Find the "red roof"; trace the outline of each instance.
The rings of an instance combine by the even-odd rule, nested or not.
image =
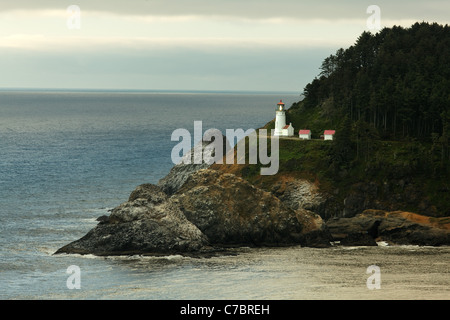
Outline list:
[[[285,105],[282,101],[281,99],[280,102],[276,105]]]
[[[309,134],[310,132],[310,130],[305,130],[307,129],[303,130],[299,130],[299,134]]]
[[[282,128],[284,129],[288,129],[290,125],[286,125]]]
[[[335,134],[335,130],[325,130],[324,133],[324,135],[334,135]]]

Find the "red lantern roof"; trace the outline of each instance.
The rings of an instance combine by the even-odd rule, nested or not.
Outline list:
[[[285,105],[282,101],[281,99],[280,102],[276,105]]]

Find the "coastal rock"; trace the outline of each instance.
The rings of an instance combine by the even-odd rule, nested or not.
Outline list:
[[[143,255],[180,254],[188,255],[209,254],[219,251],[221,247],[238,246],[271,246],[298,245],[318,247],[329,247],[331,238],[321,217],[305,209],[294,210],[286,206],[270,193],[256,188],[246,181],[232,174],[226,174],[215,170],[203,169],[190,175],[182,187],[171,198],[156,185],[146,184],[137,187],[130,195],[129,200],[111,210],[110,216],[103,216],[98,219],[99,223],[83,237],[59,249],[55,254],[66,253],[105,255],[126,255],[139,254]]]
[[[284,178],[279,181],[272,187],[271,192],[285,204],[295,210],[300,209],[304,209],[316,212],[316,209],[320,208],[327,199],[318,190],[318,188],[315,184],[303,179],[294,179]]]
[[[148,201],[153,204],[159,204],[167,200],[168,198],[167,194],[159,187],[155,185],[151,184],[144,184],[135,188],[130,195],[128,201],[129,202],[133,201],[140,198],[142,199],[146,199]]]
[[[195,164],[195,147],[182,157],[180,163],[176,164],[165,177],[159,180],[157,184],[167,195],[172,195],[179,189],[192,174],[199,170],[208,168],[211,165],[204,161],[199,164]],[[201,144],[201,155],[204,155],[208,147],[213,147],[215,139],[220,139],[223,141],[218,145],[222,146],[222,154],[216,153],[214,148],[210,154],[216,160],[221,159],[223,154],[225,155],[229,146],[228,140],[222,134],[219,130],[206,131],[202,141],[198,143]]]
[[[379,210],[365,210],[365,211],[353,217],[349,218],[329,219],[326,224],[335,241],[339,241],[343,245],[376,245],[376,241],[385,241],[389,243],[396,244],[427,245],[431,246],[450,245],[450,232],[448,224],[440,223],[439,219],[424,216],[408,212],[396,211],[391,212]]]
[[[395,211],[401,208],[414,208],[418,214],[429,216],[438,216],[439,213],[435,205],[423,194],[421,185],[415,182],[409,177],[404,177],[399,173],[400,178],[394,179],[395,178],[388,179],[382,182],[359,182],[351,185],[339,207],[334,212],[343,217],[352,217],[366,210],[374,209],[385,211]],[[334,205],[331,201],[325,206]],[[320,213],[323,218],[325,216]]]
[[[181,163],[174,166],[166,176],[158,181],[158,185],[167,195],[171,195],[175,193],[184,183],[190,175],[201,169],[205,169],[210,166],[204,163],[200,164],[185,164]]]
[[[164,194],[157,186],[146,184],[136,188],[130,196],[130,200],[113,209],[109,217],[101,219],[100,223],[80,239],[69,244],[58,250],[55,254],[66,253],[105,255],[154,254],[171,254],[199,252],[203,250],[207,250],[208,242],[207,238],[197,227],[187,220],[177,205]]]
[[[219,245],[260,245],[277,246],[282,245],[329,246],[330,237],[322,220],[318,215],[304,209],[294,210],[285,205],[277,198],[270,193],[257,188],[241,178],[234,175],[215,170],[202,169],[189,177],[186,182],[172,198],[178,203],[185,216],[204,233],[212,244]]]

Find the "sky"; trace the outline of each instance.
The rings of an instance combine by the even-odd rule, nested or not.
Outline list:
[[[112,89],[143,90],[189,90],[287,92],[302,92],[305,85],[317,77],[322,60],[339,49],[351,46],[363,31],[376,32],[378,27],[409,26],[418,21],[435,22],[448,25],[450,18],[450,0],[414,1],[365,1],[357,0],[344,1],[320,0],[312,1],[284,0],[40,0],[0,0],[0,88]],[[378,13],[367,8],[374,5],[379,8]]]

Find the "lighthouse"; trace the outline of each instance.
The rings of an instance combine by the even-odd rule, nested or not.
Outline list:
[[[291,123],[287,126],[286,123],[285,104],[284,104],[281,99],[280,101],[277,105],[276,111],[275,126],[275,130],[274,135],[277,136],[293,136],[294,134],[294,128],[293,128]]]

